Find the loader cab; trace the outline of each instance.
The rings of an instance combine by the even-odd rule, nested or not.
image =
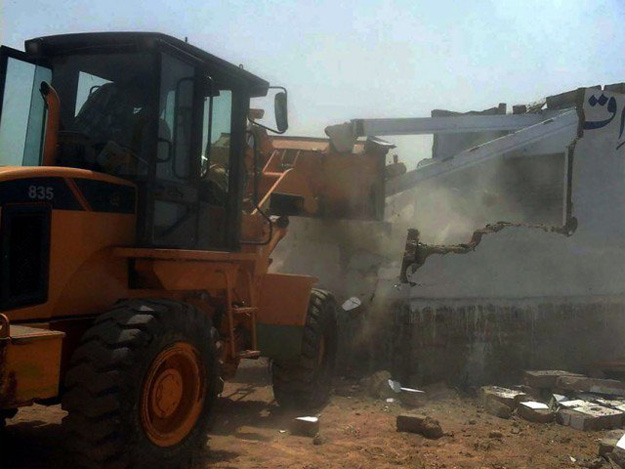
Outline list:
[[[0,90],[2,94],[0,113],[0,165],[23,166],[41,166],[46,158],[44,144],[50,116],[41,93],[41,82],[49,83],[60,99],[58,135],[54,160],[56,166],[71,167],[106,173],[135,183],[138,190],[137,219],[137,240],[141,247],[238,250],[244,175],[245,134],[250,99],[267,94],[268,83],[246,71],[182,41],[158,33],[84,33],[37,38],[25,42],[25,53],[2,47],[0,64]]]

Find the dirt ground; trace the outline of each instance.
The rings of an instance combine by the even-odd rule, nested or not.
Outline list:
[[[321,444],[314,444],[312,438],[293,436],[288,431],[290,421],[296,414],[282,411],[274,402],[265,363],[253,363],[241,369],[235,382],[227,383],[218,407],[215,427],[208,441],[208,450],[197,466],[223,469],[280,468],[318,469],[325,468],[362,469],[407,467],[419,469],[428,468],[436,469],[473,468],[505,469],[572,468],[587,467],[597,454],[598,441],[606,432],[581,432],[554,424],[531,424],[515,416],[508,420],[490,416],[479,409],[474,400],[449,391],[436,395],[419,411],[439,420],[446,435],[438,440],[428,440],[416,434],[398,433],[395,429],[395,416],[407,410],[400,406],[367,397],[355,383],[337,378],[336,395],[320,415],[321,429]],[[8,469],[62,467],[71,467],[64,459],[62,435],[60,423],[64,413],[58,406],[50,407],[35,406],[23,409],[8,424],[5,435],[0,438],[0,467]]]

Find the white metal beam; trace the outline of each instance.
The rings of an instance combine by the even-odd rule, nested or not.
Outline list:
[[[359,119],[352,120],[353,131],[357,137],[372,136],[411,135],[457,133],[500,131],[513,131],[534,125],[563,111],[546,114],[531,113],[506,115],[462,115],[438,117],[420,118]]]
[[[503,155],[554,136],[562,132],[570,131],[573,139],[578,126],[578,116],[576,110],[569,110],[554,117],[539,122],[510,134],[463,151],[452,157],[438,162],[436,161],[391,180],[386,183],[386,197],[411,189],[419,182],[446,173],[450,173],[457,170],[466,168]],[[491,116],[500,119],[505,116]],[[562,151],[566,150],[565,146]]]

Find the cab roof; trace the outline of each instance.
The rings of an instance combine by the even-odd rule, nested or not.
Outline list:
[[[25,50],[27,54],[37,57],[51,57],[81,53],[104,52],[114,52],[148,50],[160,44],[164,44],[193,59],[210,67],[214,78],[219,81],[233,79],[244,82],[251,91],[252,96],[262,96],[266,95],[269,83],[261,78],[237,66],[188,43],[174,37],[165,34],[154,32],[92,32],[88,33],[78,33],[48,36],[30,39],[25,41]]]

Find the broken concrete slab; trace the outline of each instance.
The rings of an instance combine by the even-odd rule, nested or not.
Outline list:
[[[568,400],[568,399],[565,395],[557,394],[553,393],[549,400],[549,401],[548,405],[550,409],[556,411],[561,405],[561,403],[569,401]]]
[[[560,370],[528,370],[523,372],[523,378],[526,385],[536,388],[555,388],[558,378],[566,376],[575,377],[586,377],[583,375]]]
[[[529,421],[537,423],[548,423],[554,420],[556,414],[546,404],[534,401],[530,401],[526,402],[521,402],[518,407],[518,415]]]
[[[612,430],[600,440],[599,443],[598,456],[604,456],[607,454],[612,452],[621,438],[625,435],[625,431],[621,430]]]
[[[609,453],[611,453],[616,445],[618,441],[618,439],[608,438],[604,438],[599,441],[599,444],[598,455],[602,457]]]
[[[617,442],[612,451],[606,455],[609,461],[614,462],[617,466],[621,468],[625,467],[625,436],[622,436]]]
[[[494,416],[504,419],[509,419],[512,414],[512,409],[507,405],[493,398],[488,398],[484,405],[486,412]]]
[[[601,379],[584,377],[566,376],[562,376],[557,379],[557,387],[565,390],[594,393],[608,395],[625,396],[625,383],[617,380]]]
[[[574,408],[583,406],[588,404],[588,402],[580,399],[577,399],[573,400],[561,401],[558,406],[570,409],[574,409]]]
[[[496,400],[506,405],[512,410],[516,409],[519,402],[530,400],[529,396],[521,391],[517,391],[512,389],[495,386],[485,386],[480,388],[480,397],[482,405],[486,406],[486,402],[489,400]]]
[[[291,432],[293,435],[313,437],[318,434],[319,430],[319,418],[312,416],[295,417],[291,423]]]
[[[564,408],[558,411],[557,420],[560,424],[569,426],[575,429],[585,431],[594,431],[606,429],[612,429],[620,427],[623,422],[623,412],[591,403],[586,403],[574,408]]]
[[[607,399],[599,397],[600,398],[593,399],[593,401],[605,407],[607,407],[619,410],[625,412],[625,400],[611,399]]]
[[[573,409],[569,426],[575,429],[587,431],[594,430],[613,429],[622,426],[623,420],[623,413],[617,410],[595,405],[594,407],[584,407]]]
[[[420,434],[429,439],[437,439],[443,436],[443,431],[438,421],[425,415],[411,414],[402,414],[397,416],[396,421],[396,426],[398,431],[403,432],[415,433]]]

